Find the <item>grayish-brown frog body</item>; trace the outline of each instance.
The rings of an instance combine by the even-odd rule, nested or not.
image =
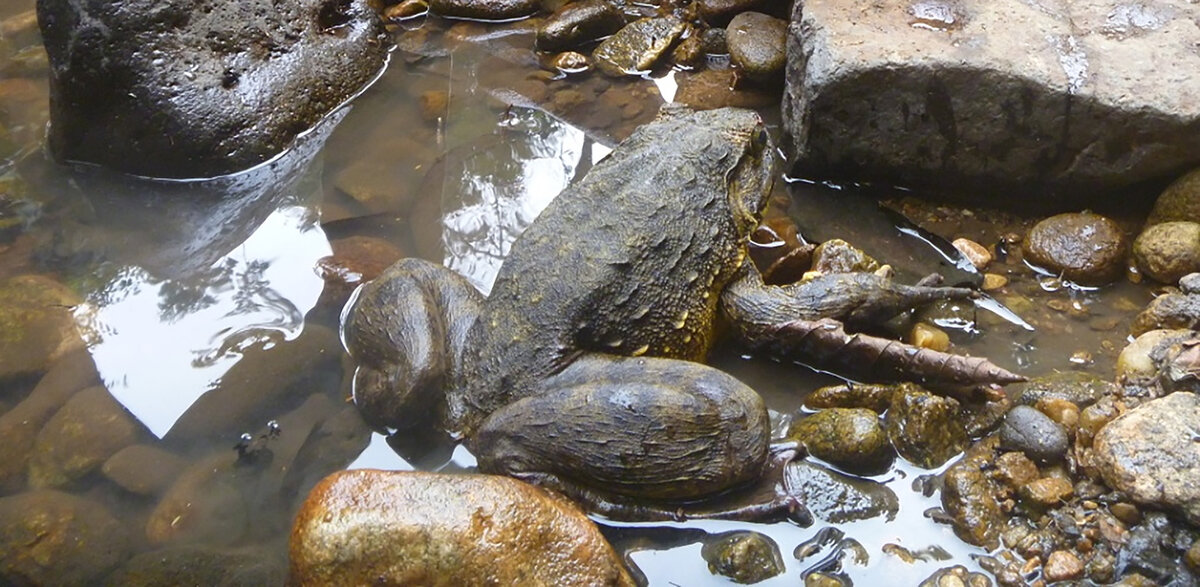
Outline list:
[[[641,127],[577,183],[563,192],[515,242],[486,301],[461,277],[424,261],[404,259],[366,287],[347,307],[343,329],[348,350],[360,363],[355,395],[367,418],[380,426],[405,427],[426,419],[466,439],[482,470],[508,474],[561,489],[591,503],[690,502],[742,487],[760,478],[772,459],[766,406],[755,392],[732,377],[701,363],[712,345],[718,311],[733,319],[735,333],[754,336],[764,331],[763,320],[874,317],[933,299],[970,296],[968,289],[902,286],[872,275],[832,275],[792,286],[765,286],[746,258],[746,242],[757,224],[773,181],[775,156],[760,118],[750,110],[726,109],[698,112],[668,107],[654,123]],[[800,510],[796,500],[783,496],[761,511]]]

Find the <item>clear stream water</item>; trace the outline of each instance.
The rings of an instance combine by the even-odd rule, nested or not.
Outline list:
[[[171,186],[156,194],[145,182],[110,178],[93,183],[90,173],[48,163],[39,144],[46,120],[45,72],[0,78],[0,117],[12,145],[2,170],[22,177],[39,211],[18,237],[0,246],[0,279],[26,273],[46,273],[76,290],[84,302],[73,310],[107,390],[144,426],[141,442],[160,445],[192,462],[232,453],[240,433],[260,434],[268,419],[281,422],[280,438],[267,441],[281,467],[303,471],[299,481],[264,483],[255,506],[229,515],[215,496],[211,512],[243,519],[206,534],[202,542],[282,562],[291,512],[308,485],[335,467],[467,469],[474,462],[466,450],[414,450],[406,460],[379,434],[330,448],[316,466],[305,463],[323,444],[309,442],[336,413],[344,420],[350,367],[337,357],[304,355],[303,335],[334,332],[344,292],[332,293],[315,267],[339,243],[358,236],[383,240],[402,253],[444,262],[486,291],[512,240],[558,192],[673,97],[684,74],[611,81],[594,74],[559,80],[537,66],[528,24],[500,29],[474,23],[429,22],[396,31],[400,45],[385,76],[350,107],[307,166],[238,202],[214,201],[210,185]],[[1092,292],[1063,286],[1011,261],[992,269],[1009,276],[1007,304],[1036,328],[1030,331],[985,310],[968,311],[968,324],[947,323],[957,351],[984,355],[1031,375],[1083,367],[1109,377],[1133,312],[1151,299],[1148,287],[1123,284]],[[868,557],[860,564],[845,558],[840,574],[858,584],[914,585],[941,567],[972,562],[983,550],[964,544],[928,513],[940,503],[918,491],[920,477],[934,473],[901,462],[874,479],[894,491],[901,506],[893,519],[883,516],[836,526],[863,545]],[[762,585],[794,585],[826,552],[798,561],[792,550],[827,526],[708,521],[673,524],[609,524],[600,522],[652,585],[702,585],[730,583],[710,573],[700,554],[702,534],[752,528],[777,541],[788,570]],[[940,265],[934,248],[900,231],[876,206],[873,193],[800,181],[780,182],[773,213],[790,214],[812,241],[840,236],[914,278]],[[803,368],[746,357],[736,348],[721,348],[712,361],[754,387],[782,414],[795,413],[806,391],[836,380]],[[65,488],[104,504],[128,526],[138,552],[159,547],[145,536],[157,499],[129,495],[95,472]],[[988,245],[1029,225],[1030,218],[928,205],[930,226],[946,237],[968,236]],[[230,393],[278,397],[263,408],[240,410]],[[913,563],[884,552],[886,543],[935,554]],[[28,383],[12,383],[0,393],[9,409],[29,388]],[[13,15],[33,8],[29,0],[1,0],[0,14]],[[768,120],[778,120],[776,107],[763,110]],[[238,390],[230,373],[248,382]]]

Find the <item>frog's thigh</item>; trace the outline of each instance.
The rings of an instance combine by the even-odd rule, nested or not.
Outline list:
[[[548,380],[542,393],[519,400],[491,414],[470,441],[483,471],[510,474],[546,473],[560,479],[622,495],[655,499],[683,499],[701,497],[758,479],[766,462],[770,432],[766,406],[755,392],[731,376],[707,366],[680,360],[591,356],[575,363],[558,377]]]

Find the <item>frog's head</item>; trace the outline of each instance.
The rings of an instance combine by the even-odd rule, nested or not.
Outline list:
[[[713,172],[721,174],[726,185],[729,206],[739,236],[745,238],[758,226],[774,182],[775,150],[760,116],[750,109],[726,108],[696,112],[686,107],[667,104],[660,113],[660,119],[677,120],[685,127],[683,149],[691,146],[698,151],[694,156],[713,165]]]

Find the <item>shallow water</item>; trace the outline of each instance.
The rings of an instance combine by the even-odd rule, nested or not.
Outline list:
[[[385,77],[294,154],[295,163],[241,186],[146,183],[48,163],[37,144],[46,117],[44,76],[0,79],[3,121],[17,145],[3,169],[22,176],[35,209],[24,228],[0,244],[0,278],[40,272],[71,286],[84,301],[72,309],[105,387],[141,425],[137,442],[164,448],[192,463],[231,460],[242,433],[267,449],[267,463],[254,463],[253,488],[240,490],[233,515],[222,509],[219,492],[195,490],[211,498],[210,520],[168,520],[171,529],[160,535],[146,530],[168,513],[154,496],[130,494],[95,470],[63,488],[108,507],[127,527],[136,553],[187,540],[261,557],[254,564],[282,565],[291,513],[314,481],[338,467],[464,470],[474,462],[465,450],[369,435],[345,403],[352,371],[336,344],[337,315],[348,291],[329,288],[316,268],[342,241],[367,236],[386,241],[401,253],[443,262],[486,291],[512,240],[554,196],[675,95],[675,75],[619,82],[593,75],[557,80],[537,66],[528,24],[500,30],[474,23],[430,23],[397,33],[400,46]],[[958,313],[969,321],[945,321],[957,351],[986,356],[1028,375],[1083,368],[1109,378],[1133,313],[1150,299],[1150,288],[1124,283],[1100,290],[1076,289],[1014,261],[993,266],[1012,280],[999,299],[1033,328],[985,308]],[[929,512],[940,503],[919,490],[926,471],[901,462],[875,480],[886,483],[900,500],[898,514],[837,525],[868,552],[868,561],[821,567],[860,584],[914,584],[951,563],[979,569],[972,557],[984,552],[961,542]],[[876,204],[877,192],[801,181],[779,182],[772,213],[793,215],[807,239],[844,238],[894,266],[907,281],[947,267],[933,246],[901,230]],[[699,553],[702,535],[747,528],[766,533],[778,543],[788,571],[762,585],[796,584],[828,551],[798,561],[792,550],[828,526],[729,522],[611,524],[599,519],[607,533],[654,585],[728,584],[710,573]],[[781,414],[795,414],[806,391],[836,380],[805,368],[747,357],[737,348],[720,348],[712,362],[753,386]],[[988,245],[1031,224],[1028,218],[928,206],[909,215],[946,238],[966,236]],[[0,392],[7,411],[32,387],[28,378],[14,378]],[[911,564],[885,552],[886,543],[936,553]],[[4,1],[0,15],[28,9],[32,3]],[[279,423],[278,436],[265,439],[268,420]]]

